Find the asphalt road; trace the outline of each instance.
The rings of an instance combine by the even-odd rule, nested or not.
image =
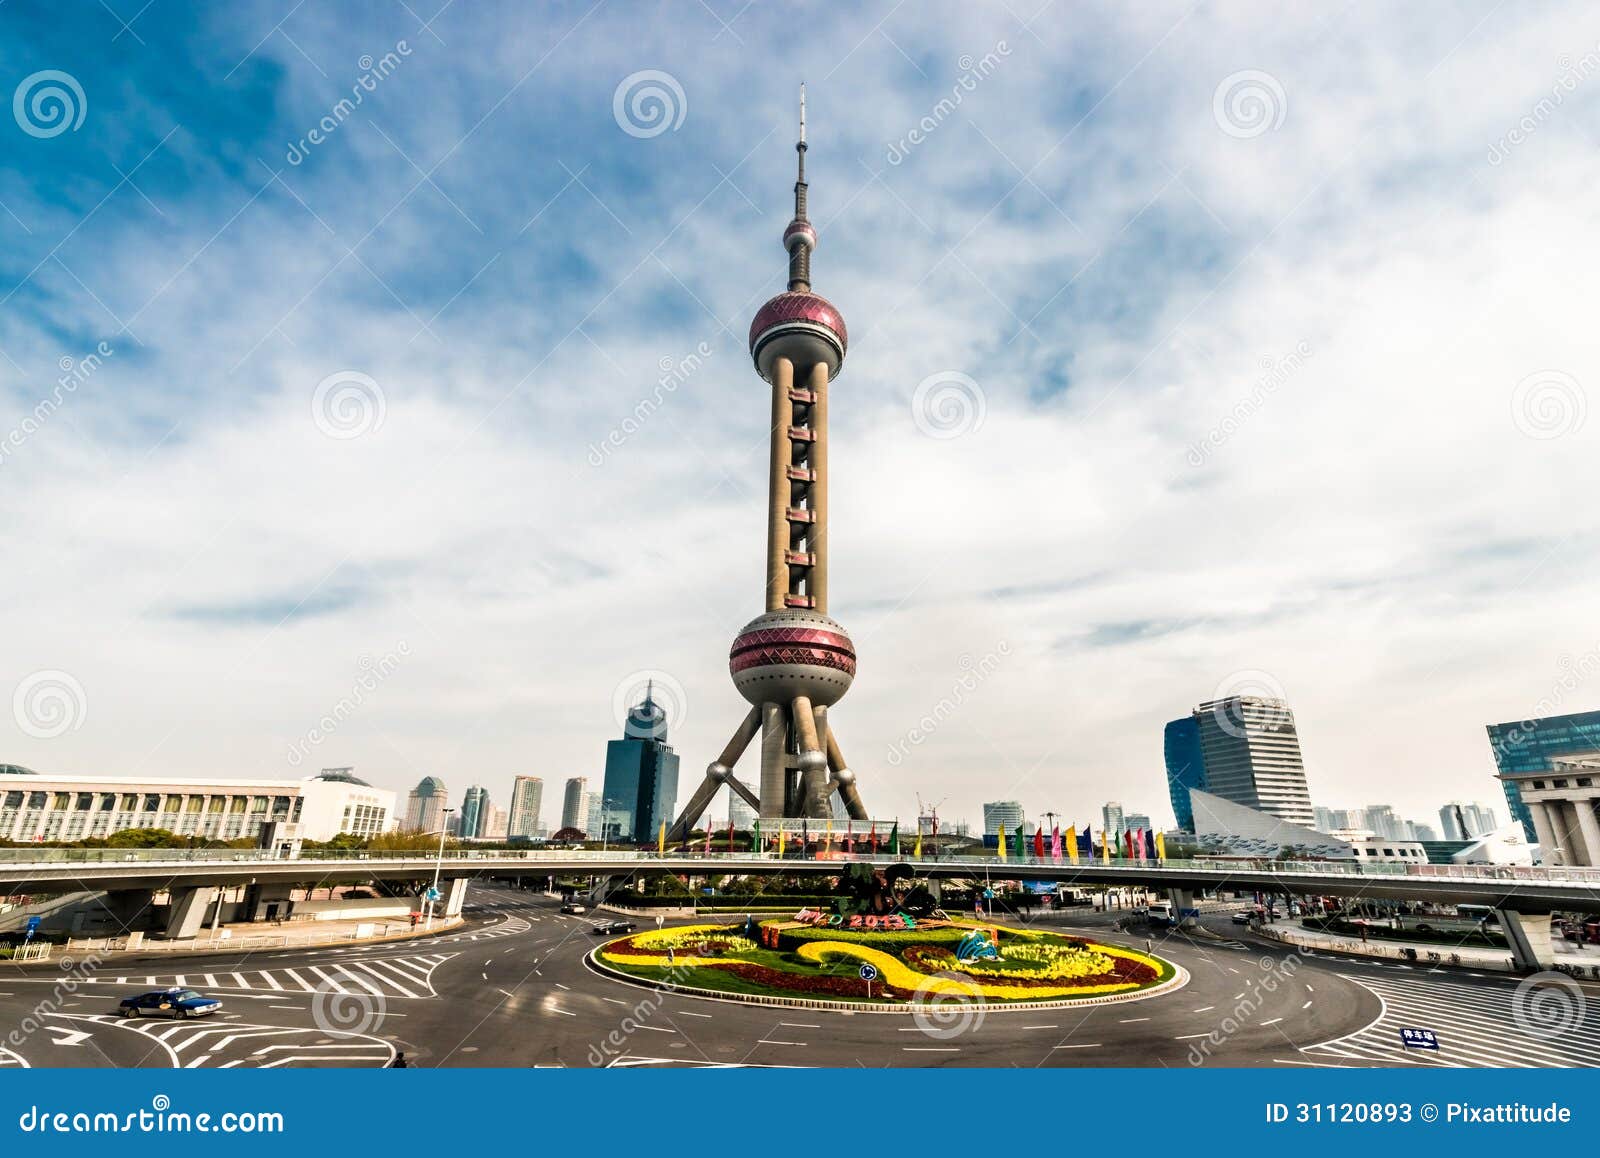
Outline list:
[[[1224,921],[1212,923],[1214,941],[1156,935],[1154,950],[1188,970],[1188,985],[1157,997],[1106,1005],[1029,1011],[973,1006],[937,1018],[763,1007],[665,994],[598,975],[583,960],[596,942],[589,917],[566,917],[539,894],[501,888],[474,888],[464,931],[406,942],[332,949],[110,958],[96,967],[0,966],[0,1069],[8,1065],[169,1067],[383,1066],[401,1050],[415,1066],[1126,1066],[1599,1065],[1600,992],[1572,990],[1569,1024],[1532,1025],[1514,984],[1494,976],[1357,962],[1249,942]],[[114,1009],[120,997],[165,984],[183,984],[224,1000],[222,1013],[195,1020],[120,1019]],[[1107,919],[1084,913],[1047,926],[1144,948],[1144,932],[1116,933]],[[1404,1052],[1398,1029],[1407,1027],[1434,1029],[1443,1044],[1438,1055]],[[68,975],[90,979],[68,994],[60,983]]]

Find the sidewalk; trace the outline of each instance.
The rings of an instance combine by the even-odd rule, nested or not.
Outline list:
[[[49,955],[32,960],[53,960],[69,955],[79,959],[85,954],[127,956],[174,954],[233,953],[266,949],[292,949],[408,940],[428,937],[460,928],[466,922],[463,916],[435,919],[430,930],[420,924],[413,930],[408,920],[389,919],[265,922],[226,924],[215,930],[208,928],[191,940],[144,939],[130,947],[128,935],[105,938],[82,938],[51,945]],[[12,963],[1,959],[0,966]]]
[[[1514,972],[1510,950],[1475,946],[1456,946],[1440,942],[1414,942],[1374,937],[1364,941],[1357,937],[1304,928],[1297,920],[1288,919],[1248,931],[1253,935],[1277,942],[1333,953],[1419,964],[1440,964],[1503,972]],[[1581,971],[1581,975],[1600,979],[1600,947],[1588,950],[1579,949],[1573,942],[1555,942],[1556,965],[1569,972]],[[1402,952],[1407,949],[1415,951],[1415,959]]]

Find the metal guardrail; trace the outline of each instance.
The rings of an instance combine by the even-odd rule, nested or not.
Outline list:
[[[1247,871],[1289,877],[1399,878],[1480,883],[1494,881],[1531,883],[1600,885],[1600,868],[1556,866],[1437,865],[1331,860],[1222,859],[1216,858],[1099,861],[1025,857],[964,859],[833,851],[818,857],[787,856],[780,862],[815,872],[820,865],[854,861],[882,864],[900,862],[937,865],[943,870],[1004,879],[1008,870],[1025,869],[1034,876],[1042,869],[1058,869],[1063,878],[1075,875],[1140,877],[1153,872],[1180,872],[1221,879]],[[448,866],[483,863],[485,867],[548,863],[564,867],[592,862],[598,865],[626,865],[664,860],[674,863],[727,863],[730,867],[755,862],[779,863],[776,853],[667,853],[663,858],[653,850],[446,850],[441,858],[438,853],[375,853],[310,850],[293,859],[260,855],[249,849],[0,849],[0,871],[56,868],[74,864],[129,867],[174,868],[203,864],[271,867],[295,863],[428,869],[441,861]]]

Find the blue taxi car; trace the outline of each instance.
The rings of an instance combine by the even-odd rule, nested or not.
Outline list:
[[[175,987],[153,991],[124,999],[119,1003],[119,1011],[122,1017],[167,1016],[176,1019],[203,1016],[218,1012],[222,1007],[221,1001],[203,995],[191,989]]]

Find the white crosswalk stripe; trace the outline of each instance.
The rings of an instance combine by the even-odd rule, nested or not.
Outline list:
[[[531,930],[531,925],[527,919],[513,916],[489,927],[439,938],[439,942],[448,943],[496,939],[525,933]]]
[[[1564,1032],[1546,1034],[1520,1020],[1513,1005],[1516,984],[1469,985],[1437,975],[1418,974],[1389,976],[1374,973],[1345,977],[1374,993],[1384,1005],[1380,1017],[1361,1031],[1301,1050],[1311,1057],[1382,1064],[1457,1067],[1600,1068],[1600,1002],[1590,994],[1573,998]],[[1440,1051],[1404,1049],[1399,1031],[1404,1028],[1432,1030],[1439,1038]]]
[[[460,954],[456,953],[436,953],[327,962],[320,966],[306,965],[260,970],[243,970],[212,975],[158,975],[86,981],[85,984],[105,984],[126,987],[141,985],[151,990],[200,982],[199,988],[205,993],[225,995],[230,989],[285,997],[322,990],[346,994],[387,998],[416,999],[436,996],[431,980],[434,970]]]

